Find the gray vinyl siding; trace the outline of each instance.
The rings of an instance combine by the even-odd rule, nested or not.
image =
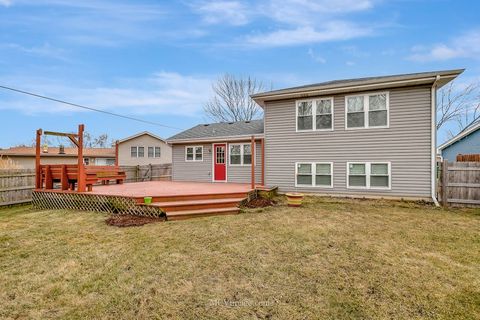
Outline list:
[[[334,95],[334,131],[296,132],[295,100],[267,102],[264,109],[265,123],[266,185],[271,186],[278,186],[281,192],[294,191],[339,195],[410,197],[429,198],[431,186],[431,89],[427,86],[382,90],[389,91],[390,107],[389,115],[390,123],[389,128],[374,129],[345,130],[345,95]],[[391,190],[357,189],[347,189],[347,162],[356,162],[359,161],[372,162],[391,161]],[[295,189],[295,162],[333,162],[333,188],[301,187]]]
[[[212,144],[187,144],[190,145],[203,145],[203,161],[199,162],[185,162],[185,145],[173,145],[173,158],[172,179],[175,181],[187,181],[210,182],[212,181],[213,168],[212,161]],[[227,181],[237,183],[251,183],[251,166],[233,166],[229,164],[228,151],[227,154]],[[256,163],[255,164],[255,177],[256,183],[261,183],[261,148],[259,143],[256,143],[255,152]],[[249,141],[243,142],[231,142],[234,143],[248,143]]]

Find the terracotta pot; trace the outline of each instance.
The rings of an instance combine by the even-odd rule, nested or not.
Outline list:
[[[286,196],[287,196],[287,200],[288,206],[293,207],[299,207],[303,204],[302,203],[304,196],[302,193],[287,193]]]

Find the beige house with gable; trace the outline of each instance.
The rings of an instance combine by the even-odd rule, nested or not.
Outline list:
[[[149,132],[145,131],[118,141],[118,159],[119,165],[123,166],[164,164],[168,164],[172,162],[172,148],[165,140]]]

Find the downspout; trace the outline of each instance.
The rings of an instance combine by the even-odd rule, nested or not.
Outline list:
[[[436,197],[436,170],[437,172],[436,165],[436,136],[437,131],[436,124],[436,100],[437,82],[440,80],[441,76],[437,75],[435,80],[431,88],[431,197],[436,207],[440,206],[440,205]]]

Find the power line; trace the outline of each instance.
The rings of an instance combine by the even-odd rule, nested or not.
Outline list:
[[[54,98],[49,97],[34,93],[17,89],[11,87],[0,85],[0,88],[36,97],[72,106],[88,110],[97,112],[126,119],[144,123],[163,127],[178,130],[184,130],[184,129],[171,126],[165,125],[159,123],[141,119],[132,117],[111,112],[82,105],[77,104]]]

